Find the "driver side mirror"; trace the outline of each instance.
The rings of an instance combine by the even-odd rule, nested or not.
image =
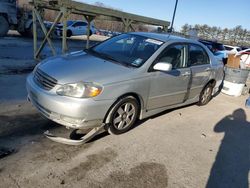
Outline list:
[[[172,69],[172,64],[164,62],[160,62],[156,63],[153,67],[154,70],[163,71],[167,72],[165,71],[171,71]]]

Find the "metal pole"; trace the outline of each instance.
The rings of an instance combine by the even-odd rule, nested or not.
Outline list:
[[[176,0],[175,5],[174,11],[171,24],[170,31],[171,33],[173,30],[173,26],[175,18],[176,11],[178,3],[178,0]]]
[[[89,48],[89,44],[90,30],[90,26],[91,22],[89,18],[89,17],[86,16],[87,20],[86,18],[88,24],[87,27],[87,35],[86,48],[87,50]]]
[[[35,7],[33,7],[32,15],[33,17],[33,47],[34,53],[33,51],[34,55],[34,59],[37,59],[36,55],[37,49],[37,24],[35,10],[34,12]]]
[[[67,25],[68,13],[66,9],[64,8],[62,8],[61,11],[63,11],[63,24],[62,39],[62,53],[64,54],[66,53],[68,49],[67,48]]]

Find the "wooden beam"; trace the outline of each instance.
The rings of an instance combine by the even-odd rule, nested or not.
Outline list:
[[[90,30],[91,22],[93,21],[94,17],[92,16],[84,16],[88,24],[87,27],[87,35],[86,48],[88,49],[89,48],[89,44]]]
[[[138,22],[150,25],[163,26],[169,27],[170,23],[170,22],[162,20],[152,18],[138,15],[134,14],[128,13],[121,11],[108,8],[100,7],[79,2],[68,0],[53,0],[53,5],[52,5],[48,2],[52,2],[51,0],[47,1],[43,0],[32,0],[30,4],[35,4],[40,6],[41,7],[54,10],[60,10],[60,7],[66,7],[71,9],[73,14],[79,14],[93,16],[99,16],[101,15],[113,18],[120,20],[125,17],[126,18],[135,21],[133,22]]]
[[[74,14],[83,15],[86,19],[88,23],[88,28],[87,37],[86,48],[89,48],[90,22],[95,18],[98,18],[103,20],[118,21],[122,21],[126,32],[130,30],[135,30],[132,24],[139,23],[150,25],[162,26],[165,31],[170,24],[170,22],[138,15],[124,12],[122,11],[96,6],[70,0],[29,0],[29,2],[33,7],[33,28],[34,38],[33,42],[34,46],[34,58],[37,58],[47,42],[48,42],[54,56],[57,53],[50,38],[50,35],[58,21],[63,17],[63,25],[62,48],[62,53],[66,53],[67,49],[67,30],[66,26],[69,14]],[[38,11],[37,12],[38,8],[40,10],[48,9],[52,10],[59,11],[59,13],[52,26],[48,32]],[[41,26],[42,30],[45,35],[45,37],[42,42],[41,46],[37,50],[37,27],[36,20],[38,20]]]
[[[43,32],[45,36],[45,37],[42,43],[39,48],[35,54],[36,59],[37,58],[43,48],[44,48],[46,41],[48,41],[48,43],[52,51],[53,55],[56,55],[56,52],[52,42],[50,38],[49,37],[47,30],[40,15],[36,9],[34,9],[35,14],[38,20]],[[57,24],[54,21],[53,25]],[[58,17],[58,15],[56,19],[57,21]]]
[[[68,8],[62,7],[61,10],[63,14],[63,24],[62,39],[62,53],[64,54],[68,51],[67,40],[67,21],[69,17],[70,13],[70,10],[66,9]]]
[[[129,32],[129,29],[133,27],[132,26],[133,20],[128,19],[126,18],[122,18],[122,22],[123,22],[125,28],[124,29],[125,32]]]
[[[37,59],[36,55],[35,55],[37,51],[37,21],[35,13],[35,8],[34,6],[32,11],[33,21],[33,49],[34,59]]]

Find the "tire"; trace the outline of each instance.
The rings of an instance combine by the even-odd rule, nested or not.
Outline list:
[[[72,31],[71,30],[67,30],[67,37],[71,37],[72,35]]]
[[[8,32],[9,28],[9,24],[7,20],[2,16],[0,14],[0,37],[2,37],[6,36],[6,35]]]
[[[200,94],[198,105],[201,106],[208,104],[208,103],[211,99],[212,98],[213,86],[210,82],[209,84],[208,84],[205,86]]]
[[[128,131],[132,128],[136,121],[138,116],[139,110],[139,106],[138,102],[135,98],[131,96],[126,96],[128,97],[125,97],[116,102],[109,113],[108,118],[109,116],[108,124],[108,128],[107,126],[108,131],[110,134],[114,134],[116,135],[124,133]]]
[[[25,31],[17,31],[24,37],[33,37],[33,32],[32,28],[29,28]]]

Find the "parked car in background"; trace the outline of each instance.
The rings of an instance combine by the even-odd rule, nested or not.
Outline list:
[[[248,68],[250,68],[250,48],[248,49],[247,49],[237,52],[237,55],[241,55],[241,67]]]
[[[116,35],[122,34],[120,32],[105,30],[101,29],[97,29],[99,30],[96,30],[96,34],[99,35],[101,35],[109,37],[118,36]]]
[[[227,63],[227,61],[228,55],[226,50],[223,44],[221,43],[216,42],[207,40],[200,40],[198,41],[202,43],[206,46],[207,46],[210,51],[219,59],[225,64]]]
[[[235,54],[240,51],[242,50],[241,47],[236,46],[224,45],[225,48],[227,53],[230,54]]]
[[[28,97],[34,106],[45,116],[49,119],[70,128],[77,129],[83,129],[97,127],[106,124],[106,129],[113,134],[120,134],[125,132],[133,127],[137,119],[143,119],[168,109],[198,102],[199,105],[205,105],[211,100],[212,96],[218,89],[222,82],[223,76],[223,64],[215,58],[213,54],[202,44],[197,41],[164,34],[134,32],[119,35],[111,38],[87,50],[47,59],[36,66],[33,72],[27,77],[27,83]]]
[[[87,35],[87,31],[88,23],[84,21],[67,21],[67,37],[75,36],[80,35]],[[58,36],[62,36],[63,24],[58,24],[57,27],[56,32]],[[94,23],[91,23],[90,28],[90,37],[93,34],[95,34],[96,30],[93,24]]]

